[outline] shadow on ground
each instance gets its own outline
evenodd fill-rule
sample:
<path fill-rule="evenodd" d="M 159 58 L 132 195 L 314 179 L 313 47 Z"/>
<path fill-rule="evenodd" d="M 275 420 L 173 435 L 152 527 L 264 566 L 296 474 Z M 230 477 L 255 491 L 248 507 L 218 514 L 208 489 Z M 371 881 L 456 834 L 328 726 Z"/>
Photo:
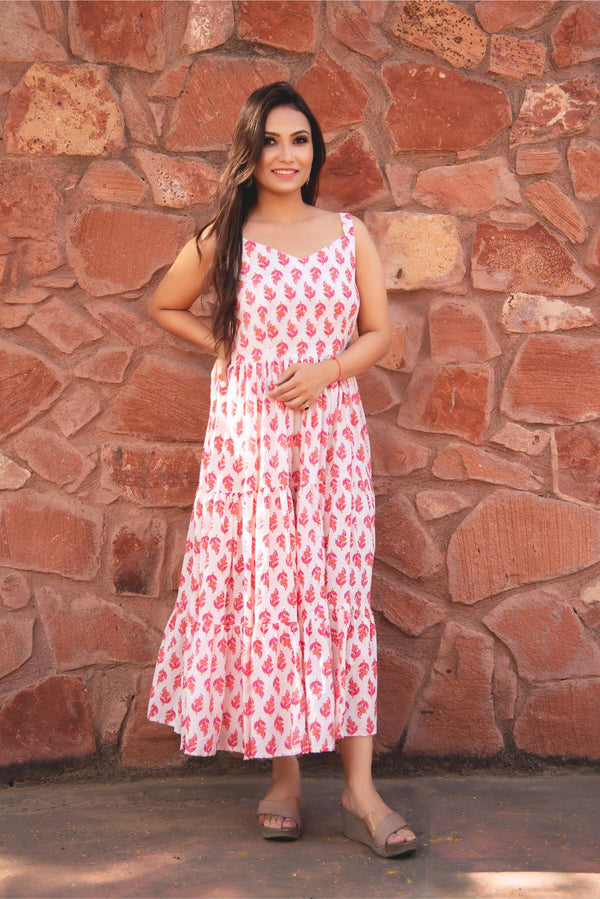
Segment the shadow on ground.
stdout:
<path fill-rule="evenodd" d="M 0 787 L 0 897 L 233 897 L 413 897 L 417 899 L 460 899 L 464 897 L 547 899 L 600 898 L 600 826 L 598 814 L 598 778 L 590 774 L 548 775 L 516 778 L 487 776 L 433 776 L 379 780 L 384 798 L 409 819 L 423 843 L 419 853 L 406 859 L 384 860 L 342 836 L 338 809 L 342 782 L 334 777 L 305 777 L 303 805 L 306 833 L 297 843 L 265 842 L 258 835 L 254 820 L 255 806 L 268 785 L 268 778 L 233 774 L 221 776 L 172 777 L 131 782 L 57 783 Z"/>

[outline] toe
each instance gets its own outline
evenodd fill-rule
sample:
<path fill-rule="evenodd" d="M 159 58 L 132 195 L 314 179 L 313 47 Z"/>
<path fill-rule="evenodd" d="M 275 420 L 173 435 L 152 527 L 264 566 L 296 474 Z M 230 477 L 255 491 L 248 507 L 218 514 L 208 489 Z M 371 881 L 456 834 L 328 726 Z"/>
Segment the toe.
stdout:
<path fill-rule="evenodd" d="M 404 827 L 391 834 L 387 841 L 390 844 L 396 845 L 411 841 L 415 839 L 415 835 L 409 827 Z"/>

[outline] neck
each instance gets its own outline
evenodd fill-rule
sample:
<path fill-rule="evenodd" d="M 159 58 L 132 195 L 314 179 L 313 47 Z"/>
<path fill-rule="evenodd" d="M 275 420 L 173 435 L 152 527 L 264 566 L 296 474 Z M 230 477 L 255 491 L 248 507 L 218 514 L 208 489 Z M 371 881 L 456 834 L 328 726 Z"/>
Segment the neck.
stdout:
<path fill-rule="evenodd" d="M 305 216 L 307 205 L 303 200 L 300 190 L 287 196 L 275 195 L 265 191 L 259 190 L 256 204 L 251 214 L 253 218 L 270 221 L 275 221 L 283 223 L 296 221 Z"/>

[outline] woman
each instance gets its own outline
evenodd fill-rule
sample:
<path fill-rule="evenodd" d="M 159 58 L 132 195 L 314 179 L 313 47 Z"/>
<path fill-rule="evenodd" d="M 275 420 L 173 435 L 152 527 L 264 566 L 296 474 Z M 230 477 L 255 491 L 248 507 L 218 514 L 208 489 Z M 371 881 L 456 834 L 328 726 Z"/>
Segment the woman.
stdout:
<path fill-rule="evenodd" d="M 221 185 L 216 218 L 186 245 L 156 291 L 150 310 L 155 321 L 173 334 L 217 353 L 211 384 L 211 410 L 204 446 L 200 483 L 190 524 L 179 595 L 160 649 L 149 708 L 149 719 L 171 725 L 181 736 L 184 753 L 210 756 L 220 748 L 273 760 L 272 784 L 257 813 L 264 838 L 297 839 L 301 831 L 299 754 L 340 749 L 345 777 L 342 802 L 343 832 L 387 857 L 405 854 L 417 847 L 414 834 L 377 794 L 371 778 L 372 738 L 376 724 L 376 645 L 369 595 L 374 544 L 374 507 L 367 428 L 355 378 L 388 352 L 390 331 L 382 266 L 364 225 L 349 215 L 315 209 L 319 174 L 326 157 L 322 134 L 312 112 L 290 84 L 280 82 L 254 91 L 241 110 Z M 211 328 L 189 311 L 194 300 L 211 288 L 216 296 Z"/>

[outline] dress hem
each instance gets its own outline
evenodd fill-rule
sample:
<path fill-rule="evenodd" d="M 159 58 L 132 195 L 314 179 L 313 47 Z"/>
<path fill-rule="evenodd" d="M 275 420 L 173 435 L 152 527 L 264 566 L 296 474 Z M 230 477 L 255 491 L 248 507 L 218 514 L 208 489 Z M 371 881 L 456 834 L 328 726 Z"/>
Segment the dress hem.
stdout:
<path fill-rule="evenodd" d="M 201 751 L 189 752 L 180 747 L 181 752 L 188 757 L 197 758 L 213 758 L 219 751 L 242 757 L 245 762 L 255 759 L 262 760 L 285 757 L 294 757 L 335 751 L 338 741 L 350 737 L 376 737 L 377 729 L 369 732 L 361 728 L 355 732 L 338 734 L 332 742 L 329 741 L 317 748 L 299 749 L 295 751 L 286 751 L 271 755 L 262 755 L 258 753 L 251 755 L 247 755 L 241 750 L 217 746 L 214 751 L 207 753 Z M 162 724 L 172 729 L 174 733 L 181 737 L 181 732 L 175 725 L 162 721 L 157 718 L 149 718 L 154 723 Z"/>

